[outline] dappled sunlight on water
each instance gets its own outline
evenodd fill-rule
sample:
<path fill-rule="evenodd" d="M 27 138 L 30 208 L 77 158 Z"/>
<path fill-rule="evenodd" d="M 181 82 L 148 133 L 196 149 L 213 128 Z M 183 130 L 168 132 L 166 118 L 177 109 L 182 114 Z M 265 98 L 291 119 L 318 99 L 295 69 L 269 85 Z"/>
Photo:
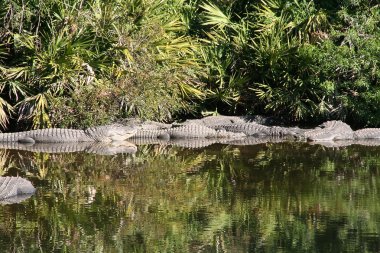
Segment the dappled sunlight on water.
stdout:
<path fill-rule="evenodd" d="M 0 150 L 1 175 L 25 177 L 38 189 L 35 195 L 18 204 L 0 206 L 0 249 L 23 252 L 39 251 L 128 252 L 272 252 L 276 251 L 297 252 L 322 252 L 333 251 L 380 252 L 380 147 L 351 146 L 342 148 L 327 148 L 322 146 L 288 142 L 290 143 L 271 143 L 248 146 L 213 145 L 202 149 L 190 149 L 155 145 L 139 146 L 137 153 L 106 156 L 85 153 L 51 154 L 9 150 Z"/>

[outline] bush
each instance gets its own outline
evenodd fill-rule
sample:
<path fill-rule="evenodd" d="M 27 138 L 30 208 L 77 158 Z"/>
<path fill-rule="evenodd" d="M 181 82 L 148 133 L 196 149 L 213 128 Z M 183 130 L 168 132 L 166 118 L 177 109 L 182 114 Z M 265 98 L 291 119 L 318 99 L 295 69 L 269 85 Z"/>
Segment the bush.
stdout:
<path fill-rule="evenodd" d="M 6 1 L 0 8 L 0 14 L 5 22 L 0 30 L 0 44 L 3 43 L 5 50 L 0 50 L 0 53 L 6 53 L 3 63 L 0 81 L 2 89 L 0 115 L 0 124 L 6 126 L 8 117 L 14 110 L 16 119 L 32 123 L 33 128 L 68 125 L 73 126 L 85 125 L 112 120 L 119 117 L 132 116 L 163 120 L 171 119 L 176 112 L 190 108 L 184 98 L 186 90 L 191 90 L 198 63 L 193 56 L 193 51 L 196 46 L 186 34 L 186 28 L 180 20 L 181 1 L 162 1 L 158 3 L 152 0 L 108 1 L 81 1 L 77 0 L 51 1 Z"/>

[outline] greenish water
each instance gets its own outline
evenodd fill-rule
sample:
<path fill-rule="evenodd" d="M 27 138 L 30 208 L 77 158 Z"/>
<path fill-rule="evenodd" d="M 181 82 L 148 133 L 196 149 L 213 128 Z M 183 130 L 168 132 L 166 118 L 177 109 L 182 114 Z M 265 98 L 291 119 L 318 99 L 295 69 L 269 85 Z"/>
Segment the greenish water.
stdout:
<path fill-rule="evenodd" d="M 249 146 L 237 146 L 215 145 L 202 149 L 191 150 L 177 147 L 151 146 L 140 146 L 136 155 L 124 154 L 105 156 L 84 153 L 46 154 L 20 151 L 0 150 L 1 175 L 18 175 L 30 180 L 37 189 L 36 194 L 22 203 L 0 206 L 0 252 L 125 252 L 380 252 L 380 147 L 351 146 L 337 149 L 303 143 L 278 143 Z"/>

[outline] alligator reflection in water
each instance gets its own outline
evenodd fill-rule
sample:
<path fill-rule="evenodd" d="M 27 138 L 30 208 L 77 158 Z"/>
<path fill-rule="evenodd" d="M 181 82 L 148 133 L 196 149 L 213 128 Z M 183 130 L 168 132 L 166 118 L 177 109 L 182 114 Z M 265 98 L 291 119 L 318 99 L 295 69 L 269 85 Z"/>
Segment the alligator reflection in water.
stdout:
<path fill-rule="evenodd" d="M 33 195 L 35 191 L 35 189 L 31 183 L 31 182 L 25 179 L 18 177 L 1 177 L 0 175 L 0 204 L 4 205 L 5 204 L 12 204 L 21 202 L 27 199 Z"/>
<path fill-rule="evenodd" d="M 101 155 L 113 155 L 121 153 L 126 153 L 133 154 L 137 152 L 138 146 L 151 144 L 166 145 L 195 149 L 196 148 L 203 148 L 215 144 L 225 144 L 239 146 L 278 143 L 292 141 L 284 137 L 247 137 L 240 139 L 225 139 L 201 138 L 179 139 L 164 140 L 158 139 L 146 139 L 142 138 L 130 139 L 130 142 L 126 141 L 122 141 L 109 143 L 95 142 L 83 142 L 77 143 L 73 142 L 65 143 L 30 143 L 8 142 L 0 143 L 0 149 L 22 150 L 34 152 L 53 153 L 63 153 L 82 152 L 93 153 Z M 309 142 L 313 145 L 321 145 L 327 147 L 344 147 L 352 145 L 375 146 L 380 146 L 380 139 L 363 139 L 359 140 L 341 140 L 319 141 Z"/>
<path fill-rule="evenodd" d="M 242 146 L 213 145 L 203 149 L 192 149 L 155 145 L 139 146 L 135 155 L 121 154 L 110 156 L 82 153 L 48 154 L 19 151 L 7 151 L 8 164 L 13 164 L 6 173 L 16 173 L 29 178 L 39 190 L 34 197 L 22 203 L 22 208 L 0 207 L 0 247 L 13 252 L 41 249 L 50 251 L 163 252 L 273 252 L 277 251 L 298 252 L 360 251 L 364 248 L 369 252 L 379 252 L 380 210 L 380 192 L 379 147 L 365 147 L 354 145 L 339 149 L 304 143 L 292 143 L 284 142 Z"/>
<path fill-rule="evenodd" d="M 93 153 L 103 155 L 112 155 L 120 153 L 129 153 L 134 154 L 137 150 L 137 146 L 132 143 L 125 141 L 119 141 L 115 142 L 108 143 L 98 142 L 77 142 L 55 143 L 31 143 L 9 142 L 0 142 L 0 149 L 24 150 L 33 152 L 54 153 L 61 153 L 82 152 Z"/>

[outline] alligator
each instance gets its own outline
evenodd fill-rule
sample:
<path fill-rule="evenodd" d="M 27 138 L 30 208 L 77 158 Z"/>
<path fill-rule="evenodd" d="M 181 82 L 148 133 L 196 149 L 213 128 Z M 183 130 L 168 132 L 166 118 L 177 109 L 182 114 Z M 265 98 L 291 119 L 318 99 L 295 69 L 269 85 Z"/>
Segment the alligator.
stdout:
<path fill-rule="evenodd" d="M 200 125 L 204 126 L 211 127 L 218 125 L 233 124 L 237 124 L 246 123 L 251 121 L 251 119 L 245 116 L 210 116 L 199 119 L 191 119 L 185 121 L 185 122 L 178 124 L 181 125 Z"/>
<path fill-rule="evenodd" d="M 207 127 L 219 131 L 223 130 L 230 134 L 230 132 L 237 133 L 243 133 L 247 136 L 266 137 L 274 137 L 291 136 L 298 137 L 302 136 L 305 130 L 295 127 L 286 127 L 266 125 L 261 123 L 271 123 L 263 117 L 257 116 L 209 116 L 201 119 L 187 120 L 179 126 L 188 125 L 199 125 Z"/>
<path fill-rule="evenodd" d="M 18 203 L 24 200 L 34 194 L 36 189 L 33 186 L 30 181 L 27 180 L 23 178 L 17 177 L 0 177 L 0 203 L 3 204 L 7 204 Z"/>
<path fill-rule="evenodd" d="M 289 136 L 300 137 L 304 132 L 304 130 L 296 127 L 292 128 L 276 126 L 267 126 L 259 124 L 254 122 L 249 123 L 233 124 L 221 125 L 213 126 L 217 129 L 223 129 L 229 132 L 239 133 L 243 133 L 248 136 L 265 137 L 271 136 L 274 137 L 278 136 L 280 137 Z"/>
<path fill-rule="evenodd" d="M 202 138 L 206 138 L 210 139 L 214 138 L 218 139 L 223 138 L 244 138 L 246 135 L 240 132 L 238 133 L 227 131 L 223 129 L 219 129 L 217 130 L 206 126 L 194 124 L 184 124 L 186 125 L 175 126 L 171 128 L 165 129 L 144 129 L 139 130 L 132 136 L 127 140 L 139 139 L 137 138 L 154 139 L 161 139 L 165 140 L 174 139 L 183 139 Z"/>
<path fill-rule="evenodd" d="M 83 130 L 68 129 L 58 128 L 52 128 L 10 133 L 0 133 L 0 142 L 10 142 L 33 143 L 52 143 L 75 142 L 104 142 L 123 141 L 136 133 L 140 126 L 136 125 L 131 125 L 112 124 L 100 126 L 92 127 Z"/>
<path fill-rule="evenodd" d="M 69 143 L 92 142 L 111 142 L 127 140 L 148 139 L 172 140 L 177 139 L 192 139 L 196 138 L 217 139 L 240 139 L 249 136 L 297 136 L 301 134 L 303 130 L 296 128 L 289 128 L 273 126 L 266 126 L 256 123 L 250 118 L 246 116 L 242 117 L 232 116 L 212 116 L 197 120 L 189 120 L 182 124 L 165 124 L 152 121 L 143 121 L 139 119 L 128 119 L 124 124 L 114 124 L 102 126 L 91 127 L 84 130 L 66 129 L 56 128 L 33 130 L 29 131 L 12 133 L 0 133 L 0 143 L 18 142 L 19 143 Z M 78 149 L 84 150 L 80 146 Z"/>
<path fill-rule="evenodd" d="M 380 139 L 380 128 L 367 128 L 354 131 L 349 125 L 341 121 L 327 121 L 316 128 L 312 130 L 306 131 L 304 134 L 305 138 L 311 141 L 327 141 L 348 140 L 355 140 L 376 139 Z"/>
<path fill-rule="evenodd" d="M 378 138 L 380 138 L 380 129 L 372 128 L 353 131 L 350 126 L 341 121 L 328 121 L 316 128 L 312 129 L 303 129 L 296 127 L 288 127 L 265 125 L 255 122 L 253 117 L 244 116 L 240 117 L 234 116 L 212 116 L 196 120 L 188 120 L 183 123 L 164 124 L 152 121 L 143 121 L 139 119 L 130 119 L 124 124 L 114 124 L 102 126 L 92 127 L 82 130 L 53 128 L 11 133 L 4 133 L 0 134 L 0 143 L 16 142 L 21 143 L 68 143 L 91 142 L 109 143 L 126 140 L 137 143 L 146 142 L 140 140 L 161 140 L 165 143 L 166 141 L 178 139 L 216 139 L 233 140 L 246 138 L 248 136 L 260 138 L 267 137 L 290 137 L 298 139 L 306 139 L 312 141 L 327 141 Z"/>
<path fill-rule="evenodd" d="M 344 140 L 349 140 L 354 139 L 354 132 L 349 125 L 341 121 L 337 121 L 333 120 L 335 121 L 329 121 L 325 122 L 318 127 L 312 130 L 308 131 L 307 130 L 304 134 L 305 138 L 311 141 L 321 141 Z"/>
<path fill-rule="evenodd" d="M 162 128 L 157 127 L 153 128 L 139 130 L 131 139 L 149 139 L 166 141 L 176 139 L 206 138 L 210 139 L 217 138 L 219 143 L 223 142 L 226 143 L 248 137 L 264 138 L 273 137 L 303 139 L 319 142 L 324 141 L 351 140 L 373 139 L 380 138 L 380 128 L 370 128 L 353 131 L 350 126 L 343 122 L 335 120 L 325 122 L 319 126 L 313 129 L 303 129 L 296 127 L 288 127 L 264 125 L 258 123 L 248 117 L 224 116 L 213 116 L 200 119 L 188 120 L 181 124 L 174 124 L 170 127 Z"/>
<path fill-rule="evenodd" d="M 380 139 L 380 128 L 367 128 L 363 129 L 357 130 L 354 132 L 354 139 Z"/>

